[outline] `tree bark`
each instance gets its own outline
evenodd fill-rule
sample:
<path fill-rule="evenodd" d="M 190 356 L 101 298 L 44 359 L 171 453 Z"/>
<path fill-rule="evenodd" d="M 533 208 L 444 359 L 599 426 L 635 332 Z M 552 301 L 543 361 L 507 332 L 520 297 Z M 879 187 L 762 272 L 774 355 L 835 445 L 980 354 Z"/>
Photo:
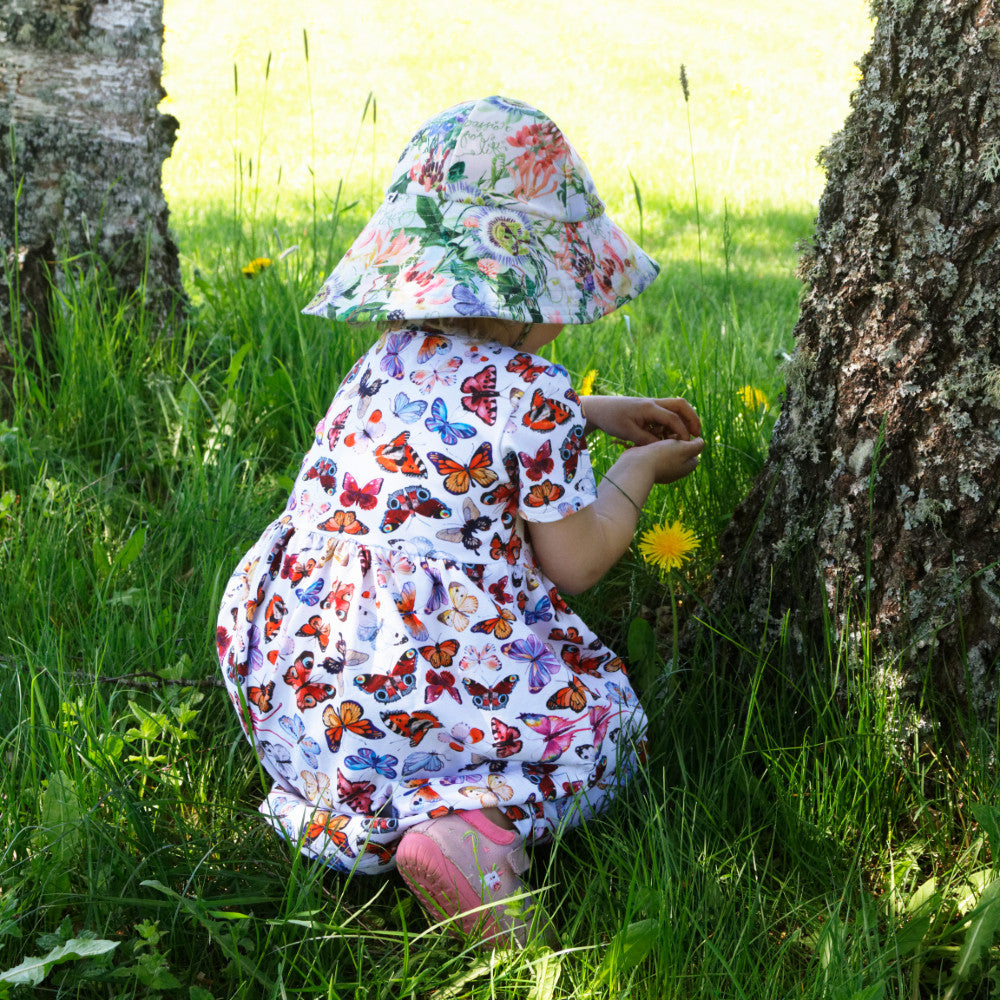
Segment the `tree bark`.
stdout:
<path fill-rule="evenodd" d="M 160 314 L 173 308 L 182 292 L 176 247 L 168 229 L 168 210 L 161 189 L 161 168 L 173 145 L 177 121 L 156 109 L 162 97 L 162 0 L 0 0 L 0 248 L 6 261 L 23 259 L 33 250 L 53 245 L 56 261 L 94 251 L 107 266 L 118 289 L 141 292 Z M 0 289 L 0 327 L 7 328 L 15 269 L 8 267 Z M 29 323 L 42 305 L 22 302 L 31 307 L 20 319 Z"/>
<path fill-rule="evenodd" d="M 877 28 L 845 126 L 821 156 L 828 174 L 812 243 L 799 264 L 807 288 L 786 373 L 787 389 L 765 468 L 726 531 L 709 607 L 728 630 L 753 649 L 785 627 L 796 645 L 821 647 L 828 617 L 839 638 L 869 644 L 887 682 L 912 688 L 931 670 L 931 684 L 960 692 L 982 714 L 995 710 L 1000 652 L 1000 489 L 1000 189 L 1000 14 L 995 0 L 876 0 Z"/>

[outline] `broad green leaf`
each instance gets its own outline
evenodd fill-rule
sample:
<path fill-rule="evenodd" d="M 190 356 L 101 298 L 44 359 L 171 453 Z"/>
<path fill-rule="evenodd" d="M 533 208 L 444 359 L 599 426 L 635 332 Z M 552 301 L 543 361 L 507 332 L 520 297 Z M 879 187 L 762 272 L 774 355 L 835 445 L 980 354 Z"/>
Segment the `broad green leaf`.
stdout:
<path fill-rule="evenodd" d="M 138 527 L 130 536 L 115 558 L 115 568 L 123 569 L 130 565 L 139 555 L 144 547 L 146 536 L 146 527 Z"/>
<path fill-rule="evenodd" d="M 55 965 L 75 960 L 91 958 L 105 954 L 118 947 L 119 942 L 97 939 L 87 939 L 75 938 L 53 949 L 45 956 L 27 958 L 17 966 L 0 973 L 0 983 L 15 985 L 37 986 L 41 983 Z"/>
<path fill-rule="evenodd" d="M 933 913 L 925 912 L 912 917 L 904 923 L 894 936 L 887 950 L 893 957 L 904 958 L 916 952 L 926 936 L 933 920 Z"/>
<path fill-rule="evenodd" d="M 965 980 L 980 961 L 1000 927 L 1000 877 L 986 885 L 975 909 L 970 912 L 967 919 L 968 929 L 957 959 L 954 971 L 954 982 L 945 996 L 952 996 L 956 984 Z"/>
<path fill-rule="evenodd" d="M 885 984 L 882 982 L 877 982 L 851 994 L 848 1000 L 878 1000 L 885 995 Z"/>
<path fill-rule="evenodd" d="M 618 933 L 608 947 L 594 979 L 609 982 L 613 976 L 628 973 L 644 960 L 652 949 L 657 937 L 659 929 L 658 921 L 650 918 L 630 923 Z"/>
<path fill-rule="evenodd" d="M 527 995 L 527 1000 L 552 1000 L 561 974 L 561 958 L 549 948 L 543 948 L 541 954 L 532 964 L 534 975 L 534 982 L 531 989 Z"/>
<path fill-rule="evenodd" d="M 635 618 L 629 625 L 627 637 L 627 647 L 630 664 L 649 664 L 655 662 L 657 655 L 657 641 L 651 625 L 645 618 Z"/>

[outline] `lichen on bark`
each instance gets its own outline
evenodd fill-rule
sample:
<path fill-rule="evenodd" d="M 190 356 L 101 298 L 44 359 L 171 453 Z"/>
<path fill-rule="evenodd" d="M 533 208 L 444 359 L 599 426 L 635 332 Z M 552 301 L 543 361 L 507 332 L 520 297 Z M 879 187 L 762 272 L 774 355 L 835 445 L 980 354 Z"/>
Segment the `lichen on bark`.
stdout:
<path fill-rule="evenodd" d="M 161 165 L 172 149 L 177 122 L 157 109 L 162 97 L 162 0 L 8 0 L 0 9 L 0 247 L 6 255 L 22 253 L 21 248 L 54 245 L 56 260 L 94 252 L 105 262 L 117 286 L 124 291 L 140 291 L 159 312 L 169 311 L 182 293 L 177 251 L 169 230 L 168 211 L 161 187 Z"/>
<path fill-rule="evenodd" d="M 828 176 L 811 245 L 803 255 L 799 270 L 807 285 L 782 407 L 765 468 L 725 534 L 709 607 L 746 643 L 786 622 L 803 645 L 820 638 L 827 615 L 843 637 L 863 631 L 903 684 L 914 689 L 927 669 L 934 683 L 963 693 L 984 714 L 996 707 L 1000 643 L 1000 519 L 996 478 L 1000 463 L 1000 194 L 995 152 L 1000 141 L 1000 67 L 996 5 L 979 0 L 883 0 L 873 5 L 877 28 L 846 123 L 821 156 Z"/>

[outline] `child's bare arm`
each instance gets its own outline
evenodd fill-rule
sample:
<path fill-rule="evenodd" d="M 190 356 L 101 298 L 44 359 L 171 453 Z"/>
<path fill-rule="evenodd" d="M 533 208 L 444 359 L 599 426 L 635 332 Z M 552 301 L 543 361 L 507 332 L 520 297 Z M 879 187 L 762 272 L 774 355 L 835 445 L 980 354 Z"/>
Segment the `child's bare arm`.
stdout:
<path fill-rule="evenodd" d="M 543 571 L 564 593 L 578 593 L 595 584 L 625 552 L 632 540 L 641 508 L 654 484 L 671 482 L 686 476 L 696 468 L 704 443 L 701 437 L 683 441 L 674 439 L 660 440 L 626 450 L 613 465 L 599 486 L 597 500 L 586 508 L 556 522 L 529 523 L 531 545 Z"/>

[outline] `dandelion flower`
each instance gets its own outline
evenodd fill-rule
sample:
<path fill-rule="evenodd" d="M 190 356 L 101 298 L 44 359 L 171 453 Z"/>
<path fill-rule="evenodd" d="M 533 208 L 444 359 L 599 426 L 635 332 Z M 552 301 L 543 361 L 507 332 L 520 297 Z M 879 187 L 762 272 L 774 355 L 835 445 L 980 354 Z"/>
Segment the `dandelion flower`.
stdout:
<path fill-rule="evenodd" d="M 751 385 L 745 385 L 738 390 L 738 394 L 745 407 L 751 410 L 757 410 L 761 408 L 765 410 L 769 410 L 769 402 L 766 395 L 762 391 Z"/>
<path fill-rule="evenodd" d="M 252 260 L 242 268 L 242 272 L 246 278 L 252 278 L 264 270 L 272 265 L 272 259 L 265 257 L 260 257 Z"/>
<path fill-rule="evenodd" d="M 593 394 L 593 389 L 598 373 L 597 369 L 591 369 L 584 375 L 578 395 L 584 396 Z"/>
<path fill-rule="evenodd" d="M 639 543 L 639 550 L 645 560 L 652 565 L 668 570 L 679 568 L 683 563 L 700 544 L 694 534 L 679 522 L 658 524 L 642 534 Z"/>

